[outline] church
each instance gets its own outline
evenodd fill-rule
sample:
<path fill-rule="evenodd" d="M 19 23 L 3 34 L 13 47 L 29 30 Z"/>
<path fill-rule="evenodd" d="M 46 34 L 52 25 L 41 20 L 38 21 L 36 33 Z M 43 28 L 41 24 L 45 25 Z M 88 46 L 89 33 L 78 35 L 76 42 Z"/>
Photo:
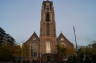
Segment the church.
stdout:
<path fill-rule="evenodd" d="M 57 45 L 63 45 L 64 48 L 66 48 L 66 52 L 70 55 L 74 53 L 73 50 L 74 52 L 74 46 L 63 34 L 62 32 L 57 38 L 56 33 L 56 27 L 55 14 L 54 10 L 53 1 L 45 0 L 47 1 L 43 1 L 42 3 L 41 14 L 40 29 L 40 35 L 39 36 L 34 32 L 30 38 L 22 45 L 24 45 L 23 48 L 24 49 L 23 52 L 23 57 L 27 60 L 38 59 L 36 58 L 40 57 L 45 54 L 56 54 L 57 50 Z"/>

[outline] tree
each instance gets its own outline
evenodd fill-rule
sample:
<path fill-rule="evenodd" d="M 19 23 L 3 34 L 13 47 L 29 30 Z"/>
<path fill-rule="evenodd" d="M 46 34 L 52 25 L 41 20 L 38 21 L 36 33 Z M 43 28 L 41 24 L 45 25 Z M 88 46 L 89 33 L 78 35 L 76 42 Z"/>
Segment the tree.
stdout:
<path fill-rule="evenodd" d="M 66 48 L 65 48 L 61 45 L 57 45 L 57 53 L 58 55 L 63 57 L 66 56 Z"/>
<path fill-rule="evenodd" d="M 13 49 L 9 46 L 11 45 L 0 45 L 0 61 L 9 61 L 13 59 L 12 50 Z"/>

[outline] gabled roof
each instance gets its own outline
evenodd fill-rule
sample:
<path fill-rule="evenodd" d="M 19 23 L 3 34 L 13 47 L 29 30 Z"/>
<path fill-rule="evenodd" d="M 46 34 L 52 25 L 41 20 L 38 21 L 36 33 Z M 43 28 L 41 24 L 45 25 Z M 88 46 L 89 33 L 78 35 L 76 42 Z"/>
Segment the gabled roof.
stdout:
<path fill-rule="evenodd" d="M 38 35 L 34 32 L 31 38 L 34 37 L 38 40 L 39 40 L 39 39 Z"/>
<path fill-rule="evenodd" d="M 37 40 L 39 41 L 40 40 L 37 34 L 34 32 L 32 35 L 25 43 L 30 42 Z"/>
<path fill-rule="evenodd" d="M 57 39 L 58 40 L 59 40 L 63 37 L 65 39 L 64 35 L 62 34 L 64 33 L 60 33 L 60 34 Z"/>
<path fill-rule="evenodd" d="M 73 44 L 62 34 L 64 33 L 60 33 L 60 34 L 57 39 L 57 41 L 63 41 L 61 40 L 62 38 L 67 41 L 67 43 L 71 44 L 73 47 Z"/>

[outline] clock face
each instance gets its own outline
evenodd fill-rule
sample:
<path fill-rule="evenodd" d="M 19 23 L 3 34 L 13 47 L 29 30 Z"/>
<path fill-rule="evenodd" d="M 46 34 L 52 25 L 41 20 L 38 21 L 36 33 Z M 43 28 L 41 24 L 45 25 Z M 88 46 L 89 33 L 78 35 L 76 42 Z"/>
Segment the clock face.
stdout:
<path fill-rule="evenodd" d="M 59 39 L 62 41 L 64 41 L 64 38 Z"/>
<path fill-rule="evenodd" d="M 51 3 L 46 3 L 46 6 L 49 6 L 50 4 Z"/>

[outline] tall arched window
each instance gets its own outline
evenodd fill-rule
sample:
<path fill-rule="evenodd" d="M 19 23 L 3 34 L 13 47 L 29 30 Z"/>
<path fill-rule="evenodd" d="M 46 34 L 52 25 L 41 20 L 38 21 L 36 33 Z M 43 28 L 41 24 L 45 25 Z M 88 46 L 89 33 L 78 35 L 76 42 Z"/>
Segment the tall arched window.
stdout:
<path fill-rule="evenodd" d="M 50 20 L 50 16 L 48 11 L 46 14 L 46 21 L 49 22 Z"/>
<path fill-rule="evenodd" d="M 51 53 L 51 46 L 50 41 L 46 41 L 46 53 Z"/>
<path fill-rule="evenodd" d="M 46 30 L 47 35 L 50 35 L 50 24 L 48 22 L 46 25 L 47 29 L 46 28 L 47 32 Z"/>

